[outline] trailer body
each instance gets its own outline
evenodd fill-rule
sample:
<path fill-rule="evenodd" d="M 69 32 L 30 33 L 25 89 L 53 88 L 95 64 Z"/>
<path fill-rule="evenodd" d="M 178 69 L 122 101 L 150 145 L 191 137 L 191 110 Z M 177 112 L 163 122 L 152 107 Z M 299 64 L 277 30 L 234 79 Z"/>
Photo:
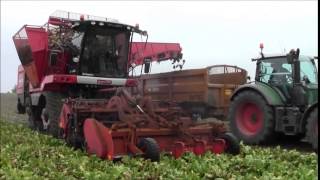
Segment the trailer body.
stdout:
<path fill-rule="evenodd" d="M 194 69 L 177 71 L 155 74 L 150 74 L 142 76 L 139 81 L 139 92 L 143 95 L 151 96 L 154 100 L 172 102 L 177 103 L 190 113 L 201 115 L 201 117 L 218 117 L 223 119 L 226 117 L 231 96 L 234 90 L 240 85 L 246 83 L 247 79 L 247 71 L 239 67 L 228 65 L 215 65 L 201 69 Z"/>

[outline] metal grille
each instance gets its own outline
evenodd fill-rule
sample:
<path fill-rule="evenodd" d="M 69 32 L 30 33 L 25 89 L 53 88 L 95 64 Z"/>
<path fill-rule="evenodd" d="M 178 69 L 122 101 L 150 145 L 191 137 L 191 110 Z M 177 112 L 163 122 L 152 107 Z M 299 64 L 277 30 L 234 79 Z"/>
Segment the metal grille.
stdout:
<path fill-rule="evenodd" d="M 70 12 L 59 10 L 56 11 L 49 16 L 51 17 L 60 18 L 68 20 L 80 20 L 80 18 L 83 14 L 85 20 L 92 20 L 99 21 L 110 22 L 119 23 L 119 21 L 115 19 L 103 17 L 95 16 L 84 14 Z"/>

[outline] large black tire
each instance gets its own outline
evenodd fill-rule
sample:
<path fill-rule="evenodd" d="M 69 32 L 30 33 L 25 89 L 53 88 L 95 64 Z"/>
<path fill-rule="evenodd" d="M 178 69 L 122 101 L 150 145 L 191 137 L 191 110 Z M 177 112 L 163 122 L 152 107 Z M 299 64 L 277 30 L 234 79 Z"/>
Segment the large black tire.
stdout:
<path fill-rule="evenodd" d="M 274 138 L 275 134 L 274 129 L 275 124 L 274 121 L 273 110 L 266 102 L 262 96 L 257 93 L 253 91 L 244 91 L 236 95 L 230 105 L 228 118 L 230 122 L 230 128 L 232 133 L 246 144 L 259 144 L 271 142 Z"/>
<path fill-rule="evenodd" d="M 240 153 L 240 146 L 238 138 L 235 137 L 232 133 L 229 132 L 222 134 L 218 137 L 224 139 L 226 142 L 226 148 L 225 152 L 233 155 L 236 155 Z"/>
<path fill-rule="evenodd" d="M 138 146 L 136 146 L 144 152 L 144 158 L 149 159 L 154 162 L 155 161 L 159 161 L 160 159 L 160 148 L 157 142 L 152 138 L 142 138 L 138 144 Z"/>
<path fill-rule="evenodd" d="M 28 127 L 33 130 L 35 130 L 34 118 L 32 112 L 31 101 L 30 97 L 27 97 L 26 100 L 26 111 L 28 118 Z"/>
<path fill-rule="evenodd" d="M 85 141 L 75 130 L 75 125 L 71 122 L 69 121 L 67 126 L 68 132 L 66 137 L 65 140 L 67 144 L 76 149 L 83 149 L 85 146 Z"/>
<path fill-rule="evenodd" d="M 311 144 L 312 144 L 313 149 L 317 152 L 318 152 L 318 107 L 317 107 L 315 108 L 314 108 L 307 119 L 306 132 L 307 141 Z"/>
<path fill-rule="evenodd" d="M 25 106 L 22 105 L 20 101 L 18 101 L 17 106 L 18 115 L 19 114 L 23 114 L 27 111 L 26 110 Z"/>
<path fill-rule="evenodd" d="M 45 99 L 45 110 L 47 114 L 46 114 L 50 123 L 49 124 L 48 129 L 48 133 L 54 136 L 55 137 L 59 137 L 60 133 L 59 120 L 59 118 L 63 103 L 62 100 L 64 97 L 64 95 L 60 93 L 52 92 L 46 92 L 44 93 Z"/>
<path fill-rule="evenodd" d="M 41 132 L 43 131 L 43 124 L 40 116 L 41 112 L 41 109 L 39 107 L 35 106 L 30 106 L 32 107 L 27 107 L 29 108 L 28 111 L 29 111 L 28 114 L 28 125 L 30 129 Z"/>

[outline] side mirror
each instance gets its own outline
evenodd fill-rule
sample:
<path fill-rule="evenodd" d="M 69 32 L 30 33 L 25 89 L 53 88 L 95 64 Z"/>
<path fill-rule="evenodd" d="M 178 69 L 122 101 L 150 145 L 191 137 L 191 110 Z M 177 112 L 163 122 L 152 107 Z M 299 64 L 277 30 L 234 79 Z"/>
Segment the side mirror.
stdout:
<path fill-rule="evenodd" d="M 151 59 L 147 58 L 145 59 L 144 60 L 144 73 L 146 73 L 146 74 L 150 72 L 151 63 Z"/>
<path fill-rule="evenodd" d="M 52 66 L 56 65 L 57 64 L 58 56 L 58 52 L 54 52 L 56 51 L 52 52 L 51 51 L 49 58 L 49 65 Z"/>

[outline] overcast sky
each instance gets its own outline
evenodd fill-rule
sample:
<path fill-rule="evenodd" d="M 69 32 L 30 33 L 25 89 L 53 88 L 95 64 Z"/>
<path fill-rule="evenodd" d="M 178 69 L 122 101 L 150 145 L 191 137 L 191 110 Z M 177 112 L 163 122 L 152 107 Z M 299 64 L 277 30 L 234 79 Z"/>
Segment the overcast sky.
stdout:
<path fill-rule="evenodd" d="M 250 59 L 258 55 L 260 42 L 264 43 L 266 53 L 280 53 L 295 48 L 300 48 L 302 54 L 314 56 L 318 54 L 318 14 L 317 1 L 247 1 L 222 1 L 214 2 L 204 1 L 200 2 L 192 1 L 141 1 L 117 2 L 89 1 L 57 1 L 53 2 L 29 1 L 1 1 L 1 92 L 8 92 L 17 82 L 17 68 L 20 63 L 11 36 L 20 29 L 24 24 L 41 25 L 47 21 L 49 15 L 57 9 L 94 15 L 114 18 L 122 22 L 133 25 L 139 23 L 141 29 L 149 31 L 149 41 L 158 42 L 177 42 L 181 44 L 186 62 L 185 69 L 206 67 L 210 65 L 221 64 L 237 65 L 248 70 L 251 77 L 254 75 L 255 65 Z M 171 70 L 172 66 L 166 62 L 152 67 L 154 72 L 161 72 Z"/>

